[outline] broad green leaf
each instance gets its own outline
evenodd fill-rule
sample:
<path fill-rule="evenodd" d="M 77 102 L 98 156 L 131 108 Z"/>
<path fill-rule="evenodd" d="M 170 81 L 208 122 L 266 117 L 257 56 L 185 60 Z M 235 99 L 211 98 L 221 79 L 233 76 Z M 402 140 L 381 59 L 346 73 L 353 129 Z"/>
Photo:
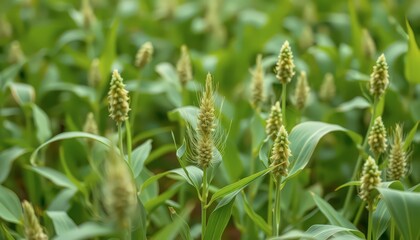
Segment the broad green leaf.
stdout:
<path fill-rule="evenodd" d="M 107 236 L 113 233 L 114 231 L 111 227 L 98 224 L 99 223 L 90 222 L 88 222 L 81 225 L 80 225 L 76 228 L 70 230 L 52 239 L 55 240 L 80 240 L 92 238 L 94 237 Z"/>
<path fill-rule="evenodd" d="M 371 104 L 364 98 L 359 96 L 358 96 L 347 102 L 345 102 L 341 104 L 337 107 L 337 111 L 340 112 L 346 112 L 350 111 L 354 109 L 364 109 L 370 107 Z"/>
<path fill-rule="evenodd" d="M 406 152 L 407 151 L 411 144 L 417 131 L 418 126 L 419 122 L 418 120 L 413 127 L 407 135 L 404 142 L 403 148 Z"/>
<path fill-rule="evenodd" d="M 372 233 L 373 239 L 379 239 L 384 232 L 385 232 L 389 225 L 390 218 L 391 218 L 385 204 L 383 200 L 380 200 L 373 214 L 373 224 Z"/>
<path fill-rule="evenodd" d="M 409 38 L 408 39 L 408 50 L 405 56 L 405 68 L 404 70 L 405 76 L 409 82 L 413 84 L 420 83 L 420 70 L 418 66 L 420 66 L 420 51 L 417 45 L 415 37 L 415 34 L 412 29 L 407 19 L 406 21 L 406 25 L 408 33 Z"/>
<path fill-rule="evenodd" d="M 220 207 L 216 207 L 216 208 L 211 214 L 208 220 L 207 224 L 206 231 L 204 234 L 204 239 L 206 240 L 210 240 L 221 239 L 221 237 L 228 223 L 231 216 L 232 209 L 234 201 L 234 197 L 228 201 L 229 202 Z M 220 201 L 223 202 L 225 201 Z"/>
<path fill-rule="evenodd" d="M 72 219 L 68 216 L 66 212 L 62 211 L 46 211 L 46 214 L 49 216 L 53 223 L 56 234 L 59 235 L 63 234 L 68 231 L 77 228 L 77 226 Z"/>
<path fill-rule="evenodd" d="M 52 136 L 51 129 L 50 121 L 46 113 L 40 108 L 35 104 L 32 104 L 33 117 L 36 129 L 36 135 L 39 142 L 44 142 L 49 138 Z"/>
<path fill-rule="evenodd" d="M 48 211 L 67 211 L 71 206 L 71 200 L 73 197 L 78 191 L 77 189 L 69 188 L 64 188 L 57 194 L 48 207 Z"/>
<path fill-rule="evenodd" d="M 32 154 L 30 158 L 30 162 L 32 165 L 36 165 L 35 159 L 36 161 L 37 154 L 42 148 L 56 141 L 77 138 L 87 138 L 98 141 L 99 142 L 111 148 L 111 144 L 110 140 L 101 136 L 83 132 L 65 132 L 57 135 L 50 139 L 46 142 L 40 145 Z"/>
<path fill-rule="evenodd" d="M 333 225 L 323 225 L 317 224 L 310 227 L 307 231 L 303 233 L 298 231 L 291 232 L 279 237 L 271 238 L 269 239 L 274 240 L 299 239 L 327 240 L 332 239 L 344 239 L 349 240 L 353 239 L 364 240 L 365 238 L 364 234 L 357 230 Z"/>
<path fill-rule="evenodd" d="M 133 226 L 135 226 L 135 230 L 132 233 L 132 239 L 145 240 L 147 239 L 146 232 L 147 234 L 147 228 L 146 230 L 147 224 L 147 212 L 140 198 L 140 196 L 138 196 L 138 204 L 137 211 L 133 218 Z"/>
<path fill-rule="evenodd" d="M 356 230 L 357 229 L 351 222 L 346 219 L 339 213 L 327 202 L 323 199 L 316 195 L 316 194 L 312 193 L 313 198 L 315 202 L 319 209 L 329 221 L 332 224 L 341 227 L 343 227 Z"/>
<path fill-rule="evenodd" d="M 17 147 L 13 147 L 0 152 L 0 183 L 4 182 L 6 179 L 9 173 L 13 163 L 15 160 L 27 152 L 27 150 Z"/>
<path fill-rule="evenodd" d="M 294 127 L 291 132 L 289 136 L 290 146 L 292 154 L 289 160 L 291 165 L 289 169 L 289 175 L 283 179 L 283 182 L 294 176 L 304 169 L 308 163 L 318 143 L 322 137 L 331 132 L 337 131 L 341 131 L 347 134 L 356 144 L 360 144 L 362 140 L 361 136 L 354 132 L 337 125 L 319 122 L 308 121 L 300 124 Z"/>
<path fill-rule="evenodd" d="M 77 189 L 77 187 L 63 174 L 51 168 L 45 167 L 32 167 L 33 170 L 39 174 L 47 178 L 52 181 L 55 185 L 72 189 Z"/>
<path fill-rule="evenodd" d="M 21 106 L 32 103 L 35 101 L 35 92 L 34 88 L 30 85 L 22 83 L 10 83 L 9 86 L 13 97 L 16 102 Z"/>
<path fill-rule="evenodd" d="M 152 140 L 148 140 L 134 150 L 132 153 L 132 167 L 134 178 L 138 178 L 137 177 L 143 169 L 145 161 L 149 155 L 152 148 Z"/>
<path fill-rule="evenodd" d="M 174 219 L 170 224 L 166 226 L 154 235 L 151 239 L 153 240 L 157 240 L 166 239 L 164 240 L 177 239 L 178 232 L 183 230 L 185 222 L 184 218 L 186 218 L 191 212 L 193 208 L 189 207 L 188 207 L 181 213 L 181 217 L 177 218 Z"/>
<path fill-rule="evenodd" d="M 273 168 L 274 167 L 270 167 L 254 174 L 239 180 L 239 181 L 235 182 L 220 189 L 213 194 L 208 204 L 209 205 L 218 199 L 222 198 L 228 195 L 234 196 L 239 193 L 242 189 L 249 185 L 252 182 L 258 178 L 265 175 L 270 172 Z"/>
<path fill-rule="evenodd" d="M 420 215 L 417 210 L 420 209 L 420 193 L 408 192 L 401 191 L 385 188 L 378 188 L 379 193 L 380 192 L 388 210 L 398 229 L 402 236 L 406 239 L 420 239 L 420 228 L 417 226 L 420 221 Z"/>
<path fill-rule="evenodd" d="M 5 221 L 14 223 L 18 224 L 22 224 L 21 220 L 23 216 L 21 204 L 19 199 L 17 195 L 11 190 L 0 185 L 0 218 L 4 219 Z"/>

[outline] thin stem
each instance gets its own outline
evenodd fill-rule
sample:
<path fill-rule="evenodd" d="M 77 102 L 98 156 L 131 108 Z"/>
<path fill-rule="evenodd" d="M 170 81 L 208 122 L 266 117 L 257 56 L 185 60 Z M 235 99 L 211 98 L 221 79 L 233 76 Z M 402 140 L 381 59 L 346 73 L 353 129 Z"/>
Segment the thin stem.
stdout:
<path fill-rule="evenodd" d="M 377 104 L 377 100 L 375 99 L 374 101 L 372 115 L 370 121 L 369 126 L 364 139 L 362 147 L 362 149 L 364 152 L 368 144 L 368 137 L 375 120 L 376 110 Z M 344 212 L 342 213 L 346 214 L 349 210 L 349 207 L 354 190 L 354 186 L 350 186 L 346 196 L 344 206 L 343 208 Z M 356 167 L 355 167 L 352 175 L 351 180 L 352 181 L 356 180 L 357 175 L 362 165 L 362 156 L 360 153 L 359 156 L 357 160 Z"/>
<path fill-rule="evenodd" d="M 125 121 L 126 127 L 126 135 L 127 147 L 128 163 L 131 168 L 132 166 L 132 160 L 131 162 L 132 154 L 132 145 L 131 128 L 130 123 L 128 119 Z"/>
<path fill-rule="evenodd" d="M 364 209 L 366 204 L 365 201 L 362 201 L 360 204 L 358 211 L 354 220 L 353 223 L 354 226 L 357 226 L 359 222 Z"/>
<path fill-rule="evenodd" d="M 272 226 L 273 219 L 272 214 L 273 216 L 273 209 L 272 207 L 273 203 L 272 198 L 273 200 L 273 178 L 270 174 L 269 179 L 269 183 L 268 200 L 268 206 L 267 221 L 269 226 Z M 274 232 L 274 228 L 272 228 L 273 233 Z"/>
<path fill-rule="evenodd" d="M 276 187 L 276 192 L 275 203 L 274 208 L 275 220 L 273 228 L 275 228 L 275 236 L 279 236 L 280 235 L 280 231 L 281 213 L 281 176 L 278 180 L 277 178 Z"/>
<path fill-rule="evenodd" d="M 390 234 L 390 240 L 395 240 L 395 224 L 394 220 L 391 219 Z"/>
<path fill-rule="evenodd" d="M 371 240 L 372 230 L 372 224 L 373 220 L 372 216 L 373 210 L 373 204 L 370 204 L 369 202 L 368 207 L 369 214 L 368 219 L 368 233 L 367 240 Z"/>
<path fill-rule="evenodd" d="M 202 192 L 201 200 L 202 222 L 202 239 L 204 239 L 204 237 L 206 230 L 206 218 L 207 193 L 207 168 L 203 168 L 203 176 L 202 183 L 203 181 Z"/>
<path fill-rule="evenodd" d="M 118 128 L 118 139 L 120 152 L 123 157 L 124 157 L 123 144 L 122 127 L 122 123 L 119 123 L 117 124 Z"/>
<path fill-rule="evenodd" d="M 281 96 L 282 110 L 283 125 L 287 126 L 286 115 L 286 96 L 287 92 L 286 94 L 287 86 L 286 88 L 287 84 L 286 83 L 282 83 L 282 92 Z"/>

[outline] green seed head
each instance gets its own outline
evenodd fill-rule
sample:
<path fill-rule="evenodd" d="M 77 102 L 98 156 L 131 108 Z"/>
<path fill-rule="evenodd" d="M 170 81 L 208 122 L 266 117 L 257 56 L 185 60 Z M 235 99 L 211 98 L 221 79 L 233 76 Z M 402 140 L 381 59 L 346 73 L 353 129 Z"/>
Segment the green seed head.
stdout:
<path fill-rule="evenodd" d="M 272 138 L 274 142 L 280 129 L 283 124 L 282 121 L 282 114 L 279 101 L 278 101 L 271 107 L 271 111 L 269 116 L 266 122 L 266 134 Z"/>
<path fill-rule="evenodd" d="M 407 155 L 403 148 L 404 143 L 403 138 L 403 134 L 401 125 L 396 125 L 396 126 L 393 132 L 393 142 L 391 145 L 391 150 L 390 150 L 388 166 L 387 173 L 389 180 L 398 180 L 404 177 L 406 173 L 407 167 Z"/>
<path fill-rule="evenodd" d="M 44 233 L 43 229 L 39 223 L 39 222 L 36 216 L 33 208 L 31 204 L 25 200 L 22 203 L 24 218 L 25 237 L 29 240 L 48 240 L 48 236 Z"/>
<path fill-rule="evenodd" d="M 263 86 L 264 78 L 264 70 L 262 64 L 262 56 L 260 53 L 257 57 L 256 62 L 256 67 L 254 71 L 252 73 L 252 104 L 254 108 L 259 109 L 261 104 L 264 102 L 264 84 Z"/>
<path fill-rule="evenodd" d="M 154 51 L 153 44 L 152 46 L 151 42 L 147 42 L 143 44 L 138 51 L 135 58 L 135 66 L 140 69 L 144 67 L 146 64 L 150 62 Z"/>
<path fill-rule="evenodd" d="M 388 67 L 384 54 L 380 55 L 374 67 L 373 66 L 373 71 L 370 78 L 370 92 L 375 98 L 379 98 L 385 91 L 389 84 L 388 76 Z"/>
<path fill-rule="evenodd" d="M 299 77 L 298 78 L 297 84 L 295 89 L 295 93 L 296 107 L 300 110 L 302 110 L 306 105 L 307 100 L 309 95 L 310 89 L 310 88 L 308 85 L 307 79 L 306 72 L 302 71 Z"/>
<path fill-rule="evenodd" d="M 212 77 L 210 73 L 207 74 L 205 90 L 201 98 L 197 126 L 198 137 L 196 149 L 197 163 L 202 169 L 206 168 L 210 165 L 213 158 L 214 137 L 215 125 L 215 119 L 214 96 L 212 85 Z"/>
<path fill-rule="evenodd" d="M 184 86 L 186 85 L 188 81 L 192 80 L 193 76 L 192 75 L 192 67 L 190 57 L 189 55 L 187 46 L 183 45 L 181 48 L 181 56 L 177 63 L 177 70 L 178 76 L 182 86 Z"/>
<path fill-rule="evenodd" d="M 376 52 L 376 48 L 375 43 L 367 29 L 363 29 L 362 34 L 362 47 L 365 57 L 371 59 L 375 56 Z"/>
<path fill-rule="evenodd" d="M 0 37 L 1 39 L 6 38 L 8 38 L 12 36 L 12 28 L 10 23 L 5 16 L 0 16 Z"/>
<path fill-rule="evenodd" d="M 110 115 L 109 115 L 117 124 L 125 121 L 128 117 L 128 113 L 130 110 L 129 105 L 129 101 L 128 92 L 125 88 L 125 85 L 123 84 L 123 80 L 117 70 L 114 70 L 112 77 L 108 94 L 109 109 Z"/>
<path fill-rule="evenodd" d="M 276 78 L 283 84 L 289 83 L 294 75 L 295 74 L 294 69 L 295 66 L 293 60 L 293 54 L 288 41 L 285 41 L 285 42 L 282 46 L 280 51 L 277 64 L 275 69 L 276 71 Z"/>
<path fill-rule="evenodd" d="M 387 136 L 385 127 L 382 121 L 382 119 L 380 116 L 376 118 L 368 137 L 368 141 L 370 148 L 374 154 L 378 156 L 380 154 L 385 152 L 387 147 Z"/>
<path fill-rule="evenodd" d="M 88 113 L 83 129 L 84 132 L 93 134 L 97 135 L 98 133 L 98 127 L 93 114 L 91 111 L 90 113 Z"/>
<path fill-rule="evenodd" d="M 82 2 L 82 6 L 83 24 L 85 28 L 86 29 L 90 29 L 93 24 L 95 20 L 95 16 L 94 14 L 89 0 L 83 0 Z"/>
<path fill-rule="evenodd" d="M 137 203 L 137 195 L 133 180 L 124 159 L 113 149 L 108 156 L 110 156 L 105 163 L 105 176 L 104 195 L 105 207 L 108 213 L 115 222 L 122 228 L 126 228 L 133 213 L 136 209 Z"/>
<path fill-rule="evenodd" d="M 272 148 L 270 159 L 271 165 L 272 166 L 279 165 L 273 170 L 273 174 L 277 177 L 281 176 L 286 177 L 288 174 L 289 158 L 291 155 L 291 151 L 289 147 L 290 143 L 288 139 L 288 134 L 284 126 L 281 126 L 281 127 L 277 135 L 276 139 Z"/>
<path fill-rule="evenodd" d="M 100 63 L 99 59 L 95 58 L 92 62 L 89 71 L 88 78 L 88 82 L 89 86 L 93 87 L 97 87 L 100 83 L 101 82 Z"/>
<path fill-rule="evenodd" d="M 381 182 L 380 174 L 381 174 L 375 161 L 370 155 L 364 164 L 361 180 L 360 179 L 361 183 L 359 195 L 361 199 L 369 204 L 372 204 L 376 196 L 373 192 L 373 189 L 378 186 Z"/>
<path fill-rule="evenodd" d="M 10 64 L 14 64 L 22 62 L 25 58 L 25 56 L 21 48 L 21 46 L 19 42 L 17 41 L 13 41 L 11 44 L 9 51 L 8 57 L 8 61 Z"/>
<path fill-rule="evenodd" d="M 325 74 L 323 81 L 320 88 L 319 96 L 321 100 L 326 102 L 330 101 L 335 97 L 336 91 L 336 87 L 334 81 L 334 76 L 330 73 L 326 73 L 328 74 Z"/>

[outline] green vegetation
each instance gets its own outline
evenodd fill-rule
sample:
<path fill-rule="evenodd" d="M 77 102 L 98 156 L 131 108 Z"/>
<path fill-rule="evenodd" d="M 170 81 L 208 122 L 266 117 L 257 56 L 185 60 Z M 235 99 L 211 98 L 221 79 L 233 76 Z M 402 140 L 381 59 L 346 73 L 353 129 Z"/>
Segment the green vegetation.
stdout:
<path fill-rule="evenodd" d="M 420 152 L 416 149 L 420 142 L 420 134 L 417 130 L 420 118 L 420 3 L 414 0 L 396 1 L 330 1 L 324 0 L 256 1 L 121 0 L 117 1 L 83 0 L 2 0 L 0 7 L 0 239 L 140 239 L 393 239 L 420 240 Z"/>

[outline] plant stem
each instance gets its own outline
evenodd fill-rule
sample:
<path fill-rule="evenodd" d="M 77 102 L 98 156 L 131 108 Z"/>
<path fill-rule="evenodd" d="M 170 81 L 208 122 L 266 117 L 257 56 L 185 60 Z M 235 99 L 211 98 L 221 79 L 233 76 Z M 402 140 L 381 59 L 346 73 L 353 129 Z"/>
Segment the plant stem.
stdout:
<path fill-rule="evenodd" d="M 390 240 L 394 240 L 395 238 L 395 224 L 394 220 L 391 219 L 390 234 Z"/>
<path fill-rule="evenodd" d="M 364 209 L 366 204 L 365 205 L 365 201 L 362 201 L 360 204 L 358 211 L 355 218 L 354 217 L 353 225 L 356 226 L 357 226 L 360 220 L 363 210 Z"/>
<path fill-rule="evenodd" d="M 267 221 L 269 226 L 272 226 L 273 219 L 272 215 L 273 215 L 272 201 L 273 197 L 273 179 L 271 175 L 269 177 L 269 183 L 268 200 L 268 206 Z M 272 232 L 274 233 L 274 228 L 272 228 Z"/>
<path fill-rule="evenodd" d="M 281 178 L 280 176 L 278 180 L 277 178 L 276 187 L 276 192 L 275 203 L 274 207 L 275 221 L 273 227 L 275 230 L 275 236 L 279 236 L 280 234 L 280 230 L 281 212 Z"/>
<path fill-rule="evenodd" d="M 283 125 L 287 126 L 286 115 L 286 95 L 287 93 L 286 94 L 287 87 L 286 89 L 287 84 L 286 83 L 282 83 L 282 92 L 281 96 L 282 110 Z"/>
<path fill-rule="evenodd" d="M 202 222 L 202 233 L 201 235 L 203 240 L 204 238 L 204 237 L 206 229 L 206 214 L 207 196 L 207 168 L 203 168 L 203 176 L 202 183 L 203 181 L 202 192 L 201 200 Z"/>
<path fill-rule="evenodd" d="M 372 224 L 373 220 L 372 218 L 373 208 L 373 204 L 369 203 L 368 206 L 369 215 L 368 216 L 368 233 L 367 240 L 371 240 L 372 230 Z"/>
<path fill-rule="evenodd" d="M 368 137 L 371 129 L 374 123 L 376 114 L 377 101 L 375 98 L 373 105 L 372 115 L 370 121 L 369 126 L 364 139 L 362 147 L 362 149 L 364 152 L 368 144 Z M 349 211 L 349 207 L 354 190 L 354 186 L 350 186 L 346 196 L 344 205 L 343 210 L 344 216 Z M 362 156 L 360 153 L 359 156 L 357 160 L 356 167 L 355 167 L 352 175 L 351 180 L 352 181 L 356 180 L 357 175 L 362 165 Z"/>
<path fill-rule="evenodd" d="M 128 163 L 131 169 L 132 165 L 131 157 L 132 153 L 132 145 L 131 128 L 130 123 L 128 119 L 125 121 L 126 129 L 126 133 L 127 149 Z"/>
<path fill-rule="evenodd" d="M 124 157 L 123 144 L 122 127 L 122 123 L 119 123 L 117 124 L 118 128 L 118 140 L 120 152 L 122 156 L 123 157 Z"/>

